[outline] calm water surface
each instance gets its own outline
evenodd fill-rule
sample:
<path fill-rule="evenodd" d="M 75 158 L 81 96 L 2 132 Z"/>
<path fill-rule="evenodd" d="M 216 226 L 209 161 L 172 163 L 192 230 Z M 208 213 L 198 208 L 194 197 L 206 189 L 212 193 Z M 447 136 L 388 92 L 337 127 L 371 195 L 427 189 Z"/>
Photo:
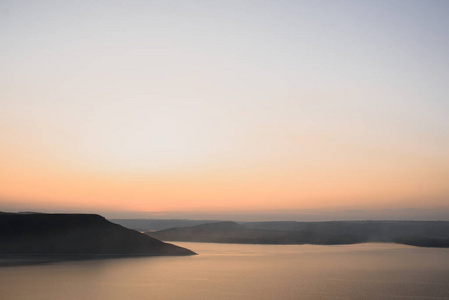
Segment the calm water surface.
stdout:
<path fill-rule="evenodd" d="M 43 299 L 47 300 L 94 299 L 104 300 L 121 299 L 206 299 L 210 300 L 229 299 L 390 299 L 449 299 L 449 249 L 420 248 L 391 244 L 367 244 L 336 246 L 294 245 L 253 245 L 194 243 L 175 243 L 198 252 L 199 256 L 183 257 L 152 257 L 63 262 L 41 265 L 10 267 L 0 267 L 0 300 Z"/>

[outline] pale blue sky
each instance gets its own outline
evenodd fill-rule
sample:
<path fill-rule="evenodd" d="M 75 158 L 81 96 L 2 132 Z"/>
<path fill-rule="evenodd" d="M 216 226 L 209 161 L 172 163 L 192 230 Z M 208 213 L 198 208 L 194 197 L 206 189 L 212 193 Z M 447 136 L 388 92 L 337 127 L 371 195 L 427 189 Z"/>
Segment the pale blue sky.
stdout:
<path fill-rule="evenodd" d="M 283 170 L 317 171 L 328 167 L 334 175 L 345 171 L 382 174 L 385 181 L 393 181 L 412 172 L 422 172 L 411 179 L 411 185 L 431 181 L 417 198 L 434 197 L 432 205 L 448 205 L 449 190 L 443 176 L 449 175 L 449 60 L 449 1 L 187 1 L 2 1 L 0 5 L 0 57 L 1 125 L 5 138 L 1 145 L 6 149 L 22 149 L 30 161 L 47 160 L 65 168 L 110 172 L 185 172 L 203 170 L 247 170 L 270 163 Z M 388 197 L 392 202 L 407 206 L 407 196 L 393 194 Z M 288 209 L 302 208 L 301 202 L 292 201 Z M 4 155 L 4 160 L 17 160 L 15 156 Z M 6 189 L 1 194 L 20 196 Z M 414 199 L 409 205 L 414 208 L 419 200 Z M 323 174 L 321 180 L 325 186 L 327 178 Z"/>

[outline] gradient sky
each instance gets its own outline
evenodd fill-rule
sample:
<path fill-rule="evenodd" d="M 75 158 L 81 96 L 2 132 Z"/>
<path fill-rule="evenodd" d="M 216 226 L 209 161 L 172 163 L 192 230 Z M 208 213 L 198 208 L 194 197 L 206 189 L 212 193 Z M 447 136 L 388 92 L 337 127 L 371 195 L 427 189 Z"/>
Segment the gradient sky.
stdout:
<path fill-rule="evenodd" d="M 141 213 L 169 216 L 239 215 L 243 218 L 257 212 L 265 218 L 284 216 L 293 219 L 305 212 L 327 212 L 329 218 L 344 218 L 342 211 L 400 212 L 397 218 L 419 218 L 419 211 L 429 218 L 449 219 L 449 1 L 414 1 L 152 1 L 148 0 L 32 1 L 1 0 L 0 5 L 0 133 L 0 210 L 87 211 L 124 216 Z"/>

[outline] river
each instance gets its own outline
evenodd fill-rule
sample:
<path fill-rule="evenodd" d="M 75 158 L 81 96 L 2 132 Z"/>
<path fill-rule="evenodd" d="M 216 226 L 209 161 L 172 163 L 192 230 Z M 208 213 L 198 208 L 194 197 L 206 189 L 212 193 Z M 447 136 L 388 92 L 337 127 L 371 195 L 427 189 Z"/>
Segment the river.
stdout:
<path fill-rule="evenodd" d="M 176 242 L 176 244 L 198 252 L 198 256 L 176 257 L 143 257 L 60 262 L 37 265 L 0 267 L 0 300 L 32 299 L 53 300 L 90 299 L 103 300 L 128 299 L 193 299 L 197 300 L 244 299 L 258 300 L 281 299 L 449 299 L 449 249 L 423 248 L 383 243 L 329 246 L 309 245 L 250 245 Z"/>

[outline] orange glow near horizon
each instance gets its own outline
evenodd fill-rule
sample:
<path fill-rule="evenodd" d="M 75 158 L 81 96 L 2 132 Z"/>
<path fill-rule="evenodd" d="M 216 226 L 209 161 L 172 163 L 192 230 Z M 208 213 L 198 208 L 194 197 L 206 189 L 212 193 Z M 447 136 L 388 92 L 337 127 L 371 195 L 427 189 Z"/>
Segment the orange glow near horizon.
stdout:
<path fill-rule="evenodd" d="M 414 207 L 437 206 L 444 204 L 442 200 L 448 192 L 447 188 L 442 188 L 447 174 L 442 166 L 391 160 L 358 162 L 351 165 L 344 161 L 333 160 L 333 164 L 309 164 L 305 166 L 300 163 L 281 164 L 261 162 L 250 166 L 214 164 L 213 168 L 173 170 L 162 172 L 141 172 L 97 170 L 77 168 L 75 163 L 62 165 L 48 157 L 48 161 L 33 160 L 32 153 L 27 162 L 24 153 L 14 154 L 10 151 L 8 155 L 2 154 L 8 159 L 1 161 L 3 171 L 0 175 L 0 195 L 2 199 L 24 199 L 41 204 L 47 208 L 53 205 L 96 209 L 103 208 L 128 211 L 244 211 L 252 210 L 301 209 L 352 207 L 376 208 L 384 206 L 393 208 L 404 206 Z M 388 166 L 395 163 L 394 170 Z"/>
<path fill-rule="evenodd" d="M 122 4 L 98 0 L 94 6 L 87 2 L 65 3 L 8 1 L 3 5 L 8 13 L 0 18 L 0 32 L 4 46 L 0 62 L 0 211 L 16 207 L 40 210 L 144 211 L 153 212 L 186 211 L 228 212 L 321 209 L 406 209 L 449 210 L 449 108 L 447 98 L 447 53 L 448 37 L 444 29 L 448 19 L 442 3 L 424 4 L 401 2 L 387 7 L 385 3 L 350 3 L 344 7 L 333 2 L 296 1 L 232 2 L 201 3 L 138 1 Z"/>

